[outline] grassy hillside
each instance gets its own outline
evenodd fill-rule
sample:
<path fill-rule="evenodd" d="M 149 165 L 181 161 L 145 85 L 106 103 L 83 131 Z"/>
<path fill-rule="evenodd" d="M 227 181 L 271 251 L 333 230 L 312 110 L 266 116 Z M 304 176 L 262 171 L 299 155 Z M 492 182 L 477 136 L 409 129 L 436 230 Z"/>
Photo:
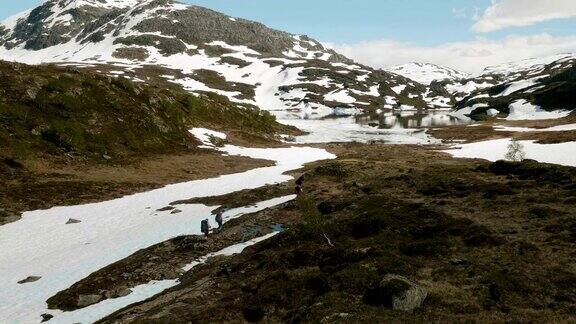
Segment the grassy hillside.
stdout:
<path fill-rule="evenodd" d="M 188 129 L 199 126 L 227 132 L 232 142 L 239 143 L 269 144 L 274 141 L 277 132 L 291 134 L 295 130 L 277 123 L 272 115 L 250 107 L 239 107 L 215 95 L 193 96 L 174 86 L 167 87 L 158 83 L 153 86 L 132 82 L 126 79 L 106 77 L 93 73 L 51 66 L 30 66 L 0 61 L 0 225 L 19 219 L 21 211 L 49 208 L 57 205 L 78 204 L 109 199 L 177 182 L 216 176 L 227 173 L 241 172 L 261 165 L 265 162 L 235 157 L 224 157 L 214 152 L 196 149 L 196 140 L 188 133 Z"/>
<path fill-rule="evenodd" d="M 223 99 L 213 96 L 197 97 L 174 88 L 152 87 L 120 78 L 112 78 L 79 71 L 75 69 L 49 66 L 30 66 L 12 63 L 0 62 L 0 155 L 17 159 L 25 159 L 41 155 L 59 156 L 63 155 L 79 157 L 91 160 L 102 160 L 176 151 L 184 149 L 195 141 L 187 135 L 187 129 L 193 126 L 207 126 L 222 130 L 231 130 L 243 135 L 271 141 L 277 131 L 291 131 L 275 122 L 274 116 L 253 108 L 240 108 Z"/>

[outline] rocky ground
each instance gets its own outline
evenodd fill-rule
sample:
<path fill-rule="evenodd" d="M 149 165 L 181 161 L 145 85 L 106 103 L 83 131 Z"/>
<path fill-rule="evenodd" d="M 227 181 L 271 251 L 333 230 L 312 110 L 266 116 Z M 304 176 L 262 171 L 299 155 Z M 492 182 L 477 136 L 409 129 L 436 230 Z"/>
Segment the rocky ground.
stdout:
<path fill-rule="evenodd" d="M 125 293 L 126 287 L 161 276 L 180 278 L 181 284 L 151 299 L 120 311 L 101 321 L 107 323 L 142 322 L 264 322 L 457 321 L 521 321 L 554 322 L 576 320 L 576 270 L 572 261 L 574 257 L 576 189 L 574 183 L 576 172 L 573 168 L 541 164 L 532 161 L 491 163 L 479 160 L 457 160 L 427 147 L 347 144 L 327 146 L 340 157 L 335 161 L 318 163 L 306 168 L 303 195 L 294 202 L 234 220 L 226 225 L 224 231 L 206 240 L 195 237 L 182 237 L 142 251 L 97 273 L 51 300 L 52 307 L 77 308 L 78 294 L 92 294 L 100 286 L 111 295 Z M 175 269 L 203 254 L 218 250 L 224 245 L 248 239 L 244 234 L 261 235 L 268 233 L 276 223 L 283 223 L 288 230 L 233 257 L 214 258 L 186 273 L 175 273 Z M 291 190 L 288 184 L 282 187 L 271 187 L 252 193 L 243 191 L 242 196 L 267 198 Z M 209 198 L 214 205 L 235 203 L 234 195 Z M 134 275 L 118 281 L 127 268 Z"/>

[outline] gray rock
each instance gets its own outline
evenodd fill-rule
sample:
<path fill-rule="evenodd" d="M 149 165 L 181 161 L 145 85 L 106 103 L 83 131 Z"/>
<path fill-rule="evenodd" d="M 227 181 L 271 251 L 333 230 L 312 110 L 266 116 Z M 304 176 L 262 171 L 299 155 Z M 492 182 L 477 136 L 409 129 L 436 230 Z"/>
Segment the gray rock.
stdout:
<path fill-rule="evenodd" d="M 81 221 L 79 220 L 74 219 L 70 218 L 66 223 L 67 225 L 70 224 L 74 224 L 81 223 Z"/>
<path fill-rule="evenodd" d="M 427 296 L 427 291 L 423 288 L 404 277 L 396 275 L 386 275 L 381 284 L 385 286 L 393 283 L 399 281 L 404 283 L 408 285 L 408 288 L 404 292 L 394 296 L 393 299 L 393 310 L 412 311 L 422 305 Z"/>
<path fill-rule="evenodd" d="M 98 295 L 80 295 L 78 298 L 77 306 L 82 308 L 83 307 L 89 306 L 98 303 L 102 298 L 102 296 Z"/>
<path fill-rule="evenodd" d="M 30 276 L 25 279 L 18 281 L 19 284 L 23 284 L 28 283 L 35 282 L 41 279 L 41 276 Z"/>
<path fill-rule="evenodd" d="M 455 258 L 451 260 L 450 263 L 455 266 L 463 266 L 468 265 L 468 261 L 463 259 Z"/>
<path fill-rule="evenodd" d="M 364 296 L 364 302 L 371 305 L 378 306 L 383 306 L 391 308 L 395 310 L 404 311 L 412 311 L 420 307 L 421 307 L 427 296 L 427 291 L 422 287 L 399 275 L 390 274 L 385 276 L 378 286 L 372 289 L 368 290 Z"/>
<path fill-rule="evenodd" d="M 50 314 L 46 313 L 41 315 L 42 319 L 41 323 L 42 322 L 46 322 L 51 320 L 54 316 Z"/>

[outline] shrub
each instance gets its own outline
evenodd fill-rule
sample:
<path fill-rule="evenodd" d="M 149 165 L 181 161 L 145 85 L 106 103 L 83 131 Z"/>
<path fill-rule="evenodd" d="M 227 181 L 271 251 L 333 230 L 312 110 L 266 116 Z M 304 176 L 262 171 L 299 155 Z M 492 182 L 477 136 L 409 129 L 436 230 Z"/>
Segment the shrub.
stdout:
<path fill-rule="evenodd" d="M 506 160 L 512 161 L 515 162 L 519 162 L 523 161 L 526 157 L 526 154 L 524 150 L 524 146 L 519 142 L 516 140 L 514 138 L 508 146 L 508 151 L 505 156 Z"/>

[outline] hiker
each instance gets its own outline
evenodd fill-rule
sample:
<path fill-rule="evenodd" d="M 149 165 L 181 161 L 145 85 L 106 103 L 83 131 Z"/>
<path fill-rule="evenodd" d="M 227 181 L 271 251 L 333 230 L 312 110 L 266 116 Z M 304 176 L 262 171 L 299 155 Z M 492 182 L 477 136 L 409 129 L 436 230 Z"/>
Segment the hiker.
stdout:
<path fill-rule="evenodd" d="M 208 219 L 203 219 L 201 223 L 201 231 L 207 238 L 208 236 L 210 231 L 210 227 Z"/>
<path fill-rule="evenodd" d="M 302 188 L 304 180 L 304 174 L 297 179 L 295 183 L 296 185 L 295 189 L 295 193 L 298 197 L 299 196 L 302 194 Z"/>
<path fill-rule="evenodd" d="M 304 175 L 300 176 L 296 181 L 296 185 L 298 186 L 302 186 L 304 181 Z"/>
<path fill-rule="evenodd" d="M 302 194 L 302 187 L 299 185 L 298 184 L 295 188 L 295 193 L 298 197 L 299 196 Z"/>
<path fill-rule="evenodd" d="M 221 211 L 219 211 L 216 213 L 215 220 L 218 225 L 218 231 L 220 232 L 223 225 L 223 212 Z"/>

